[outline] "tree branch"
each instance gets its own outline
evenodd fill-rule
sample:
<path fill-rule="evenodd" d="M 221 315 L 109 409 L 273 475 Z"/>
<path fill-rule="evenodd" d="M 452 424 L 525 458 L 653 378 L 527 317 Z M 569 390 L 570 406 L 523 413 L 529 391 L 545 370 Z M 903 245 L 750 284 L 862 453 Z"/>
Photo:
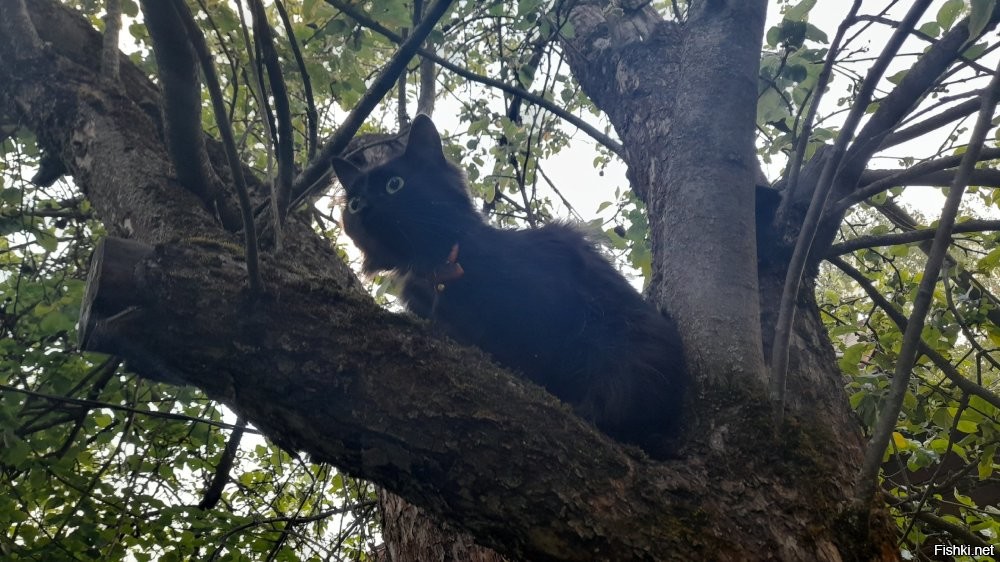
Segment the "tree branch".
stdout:
<path fill-rule="evenodd" d="M 855 190 L 842 199 L 829 206 L 825 213 L 826 217 L 838 217 L 852 206 L 893 187 L 904 185 L 940 185 L 940 181 L 945 180 L 948 186 L 954 174 L 941 175 L 933 173 L 958 166 L 964 157 L 960 154 L 922 162 L 903 170 L 867 170 L 861 176 L 858 183 L 863 186 Z M 998 181 L 998 171 L 989 169 L 973 169 L 971 179 L 981 178 L 989 182 L 977 185 L 991 185 Z M 1000 158 L 1000 148 L 984 148 L 979 155 L 979 162 Z"/>
<path fill-rule="evenodd" d="M 523 99 L 545 109 L 581 130 L 596 141 L 619 156 L 623 156 L 624 150 L 621 144 L 583 120 L 542 97 L 525 90 L 498 80 L 476 74 L 449 61 L 428 50 L 421 48 L 416 51 L 425 59 L 429 60 L 463 78 L 500 90 L 517 98 Z M 326 0 L 327 3 L 339 9 L 365 27 L 371 29 L 396 43 L 402 43 L 402 38 L 363 13 L 341 0 Z"/>
<path fill-rule="evenodd" d="M 180 14 L 174 8 L 173 3 L 159 0 L 142 0 L 141 5 L 156 59 L 159 84 L 163 94 L 162 99 L 164 135 L 178 179 L 204 202 L 206 209 L 210 209 L 216 180 L 207 155 L 201 121 L 201 94 L 197 59 Z"/>
<path fill-rule="evenodd" d="M 301 78 L 306 105 L 307 135 L 307 157 L 310 161 L 314 157 L 318 144 L 318 116 L 310 77 L 286 10 L 283 5 L 283 0 L 278 0 L 274 4 L 284 27 Z"/>
<path fill-rule="evenodd" d="M 850 187 L 854 185 L 850 180 L 860 174 L 873 154 L 880 148 L 888 134 L 929 90 L 953 62 L 960 57 L 969 39 L 969 19 L 965 18 L 957 23 L 922 55 L 893 90 L 881 100 L 876 110 L 859 133 L 844 161 L 845 169 L 843 173 Z M 990 31 L 1000 18 L 1000 5 L 997 5 L 984 32 Z M 912 26 L 900 24 L 895 33 L 903 32 L 908 33 Z"/>
<path fill-rule="evenodd" d="M 89 399 L 80 399 L 63 396 L 52 395 L 0 384 L 0 390 L 17 393 L 52 402 L 68 404 L 84 407 L 88 409 L 106 409 L 157 418 L 204 424 L 222 429 L 233 430 L 241 429 L 239 426 L 202 418 L 197 418 L 180 414 L 148 410 L 142 410 L 126 406 Z M 245 428 L 244 432 L 260 435 L 262 433 L 252 428 Z"/>
<path fill-rule="evenodd" d="M 689 498 L 704 498 L 704 484 L 682 465 L 662 465 L 634 459 L 546 392 L 494 366 L 482 353 L 432 338 L 427 326 L 380 309 L 368 296 L 330 286 L 299 287 L 300 281 L 286 274 L 292 263 L 269 263 L 267 283 L 281 299 L 258 301 L 251 315 L 232 302 L 247 302 L 238 287 L 243 268 L 230 252 L 206 245 L 167 244 L 134 263 L 117 249 L 137 243 L 107 239 L 99 248 L 91 274 L 81 340 L 94 351 L 123 351 L 136 371 L 155 375 L 165 368 L 236 410 L 286 449 L 307 451 L 316 462 L 333 462 L 347 473 L 366 477 L 514 556 L 532 559 L 636 560 L 644 557 L 637 531 L 661 553 L 680 547 L 670 537 L 645 535 L 651 521 L 694 516 Z M 105 275 L 101 269 L 115 263 L 134 276 Z M 479 472 L 483 466 L 503 466 L 503 477 Z M 531 499 L 532 510 L 509 500 L 511 494 Z M 219 349 L 241 349 L 219 362 Z M 318 330 L 307 318 L 321 318 L 328 329 Z M 212 378 L 203 377 L 205 364 L 214 365 Z M 567 467 L 558 471 L 538 471 L 538 466 Z M 593 512 L 594 504 L 603 506 L 599 518 Z M 186 298 L 208 293 L 213 299 Z M 199 322 L 189 322 L 197 307 Z"/>
<path fill-rule="evenodd" d="M 849 241 L 831 246 L 827 254 L 828 258 L 843 255 L 861 249 L 883 246 L 890 246 L 904 244 L 933 239 L 938 229 L 934 228 L 926 228 L 912 231 L 869 236 L 862 236 Z M 969 220 L 954 225 L 952 232 L 959 233 L 993 231 L 1000 231 L 1000 220 Z"/>
<path fill-rule="evenodd" d="M 206 489 L 202 498 L 197 507 L 203 510 L 213 509 L 221 498 L 224 489 L 229 480 L 229 474 L 232 468 L 243 436 L 246 430 L 247 423 L 245 418 L 237 418 L 236 428 L 230 435 L 209 485 Z"/>
<path fill-rule="evenodd" d="M 967 394 L 977 396 L 1000 409 L 1000 396 L 963 376 L 947 359 L 924 342 L 918 342 L 920 352 L 928 357 L 954 385 Z M 840 269 L 859 284 L 865 291 L 876 305 L 885 312 L 902 333 L 908 328 L 908 321 L 905 315 L 892 303 L 877 291 L 870 281 L 859 271 L 838 257 L 832 257 L 827 260 Z"/>
<path fill-rule="evenodd" d="M 981 107 L 980 98 L 982 91 L 976 93 L 973 98 L 958 104 L 909 127 L 897 130 L 887 136 L 880 146 L 880 149 L 885 149 L 919 137 L 923 135 L 976 112 Z"/>
<path fill-rule="evenodd" d="M 118 44 L 121 25 L 122 9 L 120 0 L 105 0 L 105 11 L 104 22 L 105 26 L 102 59 L 102 75 L 108 80 L 116 83 L 119 79 L 119 55 Z"/>
<path fill-rule="evenodd" d="M 278 233 L 287 213 L 294 173 L 294 139 L 291 113 L 287 89 L 274 43 L 272 32 L 261 0 L 249 0 L 252 17 L 255 43 L 260 48 L 261 58 L 267 74 L 271 95 L 273 99 L 277 126 L 276 137 L 277 143 L 276 152 L 278 168 L 278 176 L 272 191 L 275 215 L 275 233 Z"/>
<path fill-rule="evenodd" d="M 773 221 L 777 224 L 780 223 L 794 200 L 794 195 L 798 187 L 798 180 L 802 164 L 809 142 L 812 130 L 812 126 L 821 101 L 826 91 L 836 58 L 840 51 L 840 44 L 849 27 L 855 23 L 855 18 L 863 0 L 855 0 L 848 14 L 839 26 L 829 50 L 822 70 L 812 91 L 813 95 L 796 142 L 795 148 L 787 168 L 787 187 Z"/>
<path fill-rule="evenodd" d="M 6 36 L 6 48 L 12 55 L 13 59 L 25 59 L 38 54 L 43 50 L 44 44 L 40 38 L 36 29 L 29 16 L 23 0 L 0 0 L 0 28 Z"/>
<path fill-rule="evenodd" d="M 201 68 L 212 103 L 215 120 L 221 136 L 225 153 L 239 200 L 243 226 L 246 267 L 251 293 L 260 294 L 263 290 L 260 268 L 257 237 L 252 208 L 246 181 L 236 149 L 235 141 L 212 58 L 204 38 L 184 0 L 173 0 L 174 7 L 184 26 L 199 61 Z"/>
<path fill-rule="evenodd" d="M 394 86 L 398 77 L 437 23 L 444 15 L 453 0 L 436 0 L 428 9 L 423 21 L 415 28 L 409 38 L 403 42 L 388 64 L 379 74 L 334 134 L 322 148 L 317 158 L 313 159 L 294 182 L 292 192 L 292 208 L 306 197 L 310 188 L 330 172 L 329 162 L 332 157 L 340 154 L 374 108 Z"/>
<path fill-rule="evenodd" d="M 916 0 L 869 71 L 859 89 L 852 108 L 833 146 L 833 150 L 822 171 L 800 231 L 786 274 L 775 330 L 770 364 L 771 368 L 770 397 L 775 407 L 775 415 L 779 420 L 783 414 L 790 338 L 794 319 L 796 301 L 807 258 L 811 251 L 819 228 L 821 215 L 836 182 L 842 159 L 845 158 L 845 148 L 864 114 L 879 81 L 909 32 L 930 4 L 930 0 Z"/>
<path fill-rule="evenodd" d="M 929 310 L 938 276 L 949 246 L 951 233 L 965 188 L 983 145 L 987 133 L 991 127 L 993 112 L 1000 97 L 1000 66 L 986 90 L 982 99 L 982 108 L 954 182 L 950 188 L 923 274 L 904 335 L 901 349 L 898 356 L 889 392 L 874 428 L 859 478 L 856 499 L 862 502 L 871 501 L 875 491 L 882 458 L 896 423 L 906 394 L 910 373 L 916 360 L 926 315 Z"/>

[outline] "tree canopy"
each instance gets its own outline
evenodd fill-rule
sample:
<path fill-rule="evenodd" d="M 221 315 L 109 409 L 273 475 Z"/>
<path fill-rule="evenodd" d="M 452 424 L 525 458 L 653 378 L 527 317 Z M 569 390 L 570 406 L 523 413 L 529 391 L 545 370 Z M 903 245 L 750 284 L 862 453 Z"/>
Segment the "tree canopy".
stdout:
<path fill-rule="evenodd" d="M 996 0 L 916 0 L 912 2 L 492 0 L 488 2 L 365 0 L 0 0 L 0 558 L 12 560 L 669 560 L 857 560 L 938 559 L 944 546 L 990 547 L 1000 542 L 1000 296 L 1000 225 L 998 20 Z M 584 221 L 649 300 L 678 319 L 692 378 L 678 458 L 656 463 L 600 434 L 545 392 L 398 310 L 396 286 L 384 276 L 357 276 L 358 255 L 341 232 L 339 187 L 329 173 L 330 157 L 349 154 L 377 162 L 418 112 L 432 114 L 483 215 L 497 227 L 530 229 L 554 220 Z"/>

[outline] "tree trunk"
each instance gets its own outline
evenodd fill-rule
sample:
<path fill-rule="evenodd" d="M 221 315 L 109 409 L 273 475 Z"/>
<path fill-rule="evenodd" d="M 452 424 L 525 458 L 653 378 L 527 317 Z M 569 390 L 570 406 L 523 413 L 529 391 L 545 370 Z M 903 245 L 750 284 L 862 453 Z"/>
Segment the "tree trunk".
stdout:
<path fill-rule="evenodd" d="M 574 10 L 573 69 L 596 102 L 606 109 L 623 142 L 633 185 L 649 204 L 655 257 L 654 298 L 678 316 L 699 388 L 689 399 L 687 442 L 681 458 L 657 464 L 610 441 L 542 390 L 495 366 L 481 353 L 438 338 L 423 323 L 376 307 L 332 248 L 292 218 L 280 253 L 261 260 L 266 295 L 249 294 L 240 241 L 221 228 L 176 180 L 148 103 L 156 90 L 123 58 L 123 88 L 113 89 L 97 79 L 100 44 L 86 22 L 50 0 L 26 3 L 46 49 L 13 49 L 25 43 L 23 21 L 10 16 L 22 4 L 0 0 L 0 105 L 34 131 L 44 148 L 60 156 L 112 234 L 132 240 L 106 242 L 94 262 L 83 339 L 90 348 L 124 355 L 139 374 L 192 384 L 233 408 L 277 443 L 380 484 L 431 515 L 511 558 L 537 560 L 897 560 L 892 526 L 882 511 L 846 507 L 860 453 L 859 427 L 849 414 L 832 352 L 809 294 L 801 296 L 789 381 L 789 418 L 776 429 L 764 395 L 763 337 L 771 317 L 755 303 L 776 307 L 782 264 L 758 270 L 754 249 L 752 133 L 755 67 L 763 18 L 762 2 L 705 2 L 684 31 L 654 18 L 642 7 L 611 22 L 600 6 L 582 1 Z"/>

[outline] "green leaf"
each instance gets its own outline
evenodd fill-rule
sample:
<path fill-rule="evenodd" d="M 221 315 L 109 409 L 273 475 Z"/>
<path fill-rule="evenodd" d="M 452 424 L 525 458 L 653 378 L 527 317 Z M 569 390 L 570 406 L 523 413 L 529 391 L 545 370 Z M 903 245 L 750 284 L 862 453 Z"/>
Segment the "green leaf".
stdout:
<path fill-rule="evenodd" d="M 976 422 L 965 420 L 960 420 L 956 425 L 957 430 L 963 433 L 970 434 L 975 434 L 978 430 L 978 425 Z"/>
<path fill-rule="evenodd" d="M 981 57 L 986 51 L 988 45 L 984 42 L 980 42 L 965 50 L 962 54 L 963 57 L 970 60 L 975 60 Z"/>
<path fill-rule="evenodd" d="M 804 21 L 808 15 L 809 11 L 815 6 L 817 0 L 803 0 L 794 6 L 789 8 L 784 14 L 784 19 L 796 21 Z"/>
<path fill-rule="evenodd" d="M 909 68 L 906 68 L 895 73 L 885 78 L 891 83 L 897 85 L 900 83 L 909 71 Z"/>
<path fill-rule="evenodd" d="M 1000 247 L 995 248 L 977 262 L 977 269 L 983 272 L 989 272 L 997 268 L 1000 263 Z"/>
<path fill-rule="evenodd" d="M 940 28 L 946 30 L 950 29 L 965 6 L 964 0 L 947 0 L 939 10 L 936 17 L 936 21 Z"/>
<path fill-rule="evenodd" d="M 933 38 L 935 38 L 939 36 L 942 30 L 941 26 L 935 22 L 927 22 L 919 27 L 918 31 Z"/>
<path fill-rule="evenodd" d="M 98 428 L 102 428 L 102 429 L 107 427 L 112 424 L 113 419 L 111 415 L 101 412 L 92 416 L 93 419 Z"/>
<path fill-rule="evenodd" d="M 786 19 L 781 22 L 781 24 L 778 41 L 792 48 L 797 48 L 802 46 L 804 42 L 807 28 L 806 22 Z"/>
<path fill-rule="evenodd" d="M 971 42 L 977 39 L 988 24 L 996 4 L 996 0 L 971 0 L 969 20 L 969 37 Z"/>
<path fill-rule="evenodd" d="M 806 33 L 805 35 L 807 39 L 820 43 L 826 44 L 830 42 L 826 33 L 811 23 L 807 25 Z"/>

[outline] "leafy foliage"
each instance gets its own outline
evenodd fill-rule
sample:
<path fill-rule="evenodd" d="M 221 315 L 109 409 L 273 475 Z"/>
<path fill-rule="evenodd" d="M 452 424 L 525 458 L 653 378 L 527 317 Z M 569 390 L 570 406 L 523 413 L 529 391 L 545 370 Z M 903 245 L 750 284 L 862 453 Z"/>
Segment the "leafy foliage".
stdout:
<path fill-rule="evenodd" d="M 218 503 L 202 505 L 238 427 L 236 417 L 195 391 L 139 379 L 117 359 L 79 353 L 74 339 L 89 253 L 103 231 L 85 196 L 66 180 L 44 188 L 27 181 L 43 164 L 32 134 L 17 128 L 3 140 L 0 167 L 0 523 L 0 557 L 11 560 L 272 560 L 369 559 L 379 540 L 371 488 L 328 467 L 290 456 L 249 429 L 241 436 Z M 957 388 L 944 372 L 947 368 L 995 393 L 1000 384 L 999 236 L 986 229 L 956 236 L 948 272 L 936 292 L 923 339 L 948 365 L 920 357 L 885 462 L 883 487 L 893 499 L 905 556 L 924 559 L 929 546 L 955 540 L 940 521 L 956 524 L 978 540 L 995 543 L 1000 535 L 996 496 L 1000 413 L 995 403 Z M 852 405 L 867 428 L 882 408 L 903 333 L 872 292 L 907 315 L 920 279 L 924 256 L 921 242 L 899 243 L 893 235 L 933 226 L 933 219 L 901 220 L 896 209 L 912 207 L 914 187 L 894 186 L 850 210 L 837 242 L 879 239 L 841 257 L 868 285 L 826 266 L 817 292 Z M 449 155 L 466 169 L 473 195 L 497 225 L 531 226 L 577 213 L 579 186 L 553 182 L 549 163 L 583 136 L 540 105 L 450 72 L 440 71 L 433 82 L 450 137 Z M 387 0 L 356 2 L 287 0 L 288 33 L 273 2 L 266 5 L 289 91 L 298 166 L 309 162 L 310 95 L 320 139 L 332 133 L 395 51 L 396 43 L 357 15 L 397 34 L 413 25 L 412 4 Z M 457 2 L 427 47 L 467 71 L 524 91 L 610 130 L 562 61 L 558 39 L 575 33 L 557 2 L 492 0 L 488 2 Z M 781 16 L 765 36 L 758 85 L 758 156 L 773 167 L 784 166 L 801 133 L 837 23 L 816 18 L 817 0 L 775 1 Z M 193 7 L 218 64 L 243 162 L 266 178 L 273 164 L 265 118 L 255 50 L 246 43 L 247 14 L 223 0 L 199 0 Z M 631 190 L 597 194 L 603 228 L 620 260 L 649 279 L 651 261 L 646 210 Z M 835 53 L 834 80 L 808 139 L 807 160 L 838 135 L 843 110 L 851 106 L 872 48 L 854 43 Z M 964 47 L 967 64 L 943 78 L 914 115 L 932 115 L 981 86 L 997 37 L 989 36 Z M 916 30 L 923 49 L 958 25 L 967 25 L 973 37 L 985 26 L 994 2 L 943 0 Z M 885 155 L 901 168 L 965 151 L 968 127 L 959 119 L 945 133 Z M 382 102 L 362 132 L 395 131 L 400 108 L 409 116 L 424 85 L 413 62 L 401 96 Z M 131 60 L 151 75 L 155 68 L 149 36 L 133 0 L 122 0 Z M 999 215 L 1000 192 L 987 182 L 970 189 L 963 221 Z M 334 240 L 339 233 L 333 202 L 312 210 L 317 230 Z M 101 30 L 102 1 L 66 0 Z M 688 2 L 653 2 L 651 6 L 672 21 L 685 18 Z M 905 77 L 913 60 L 904 55 L 883 80 L 886 92 Z M 617 157 L 602 147 L 592 162 L 601 175 Z M 204 111 L 203 129 L 216 136 L 216 122 Z M 393 291 L 375 279 L 381 297 Z"/>

